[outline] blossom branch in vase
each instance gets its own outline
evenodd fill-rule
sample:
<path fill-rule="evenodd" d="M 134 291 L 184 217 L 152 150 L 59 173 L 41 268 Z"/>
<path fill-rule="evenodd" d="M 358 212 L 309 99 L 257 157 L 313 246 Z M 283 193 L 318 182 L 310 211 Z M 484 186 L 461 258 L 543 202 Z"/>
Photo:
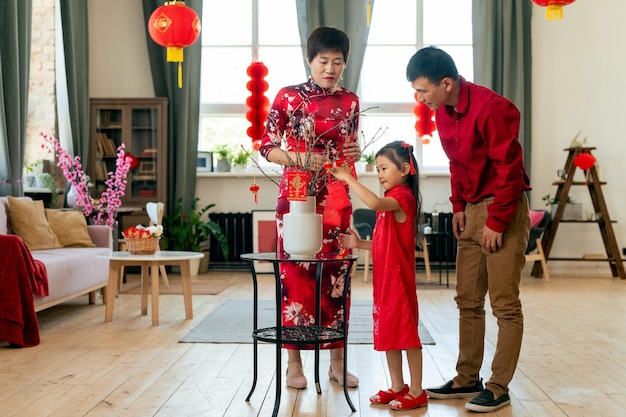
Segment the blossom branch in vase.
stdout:
<path fill-rule="evenodd" d="M 123 142 L 117 149 L 116 167 L 115 172 L 107 172 L 106 189 L 101 195 L 97 203 L 91 198 L 89 187 L 89 178 L 85 173 L 83 169 L 80 156 L 71 156 L 62 146 L 59 140 L 49 135 L 41 133 L 44 143 L 42 147 L 55 154 L 57 165 L 61 170 L 65 178 L 74 189 L 76 193 L 76 205 L 82 208 L 85 217 L 92 217 L 93 223 L 97 225 L 105 224 L 113 227 L 117 210 L 122 204 L 121 198 L 125 195 L 125 190 L 127 182 L 126 178 L 131 164 L 131 158 L 125 153 L 125 146 Z"/>

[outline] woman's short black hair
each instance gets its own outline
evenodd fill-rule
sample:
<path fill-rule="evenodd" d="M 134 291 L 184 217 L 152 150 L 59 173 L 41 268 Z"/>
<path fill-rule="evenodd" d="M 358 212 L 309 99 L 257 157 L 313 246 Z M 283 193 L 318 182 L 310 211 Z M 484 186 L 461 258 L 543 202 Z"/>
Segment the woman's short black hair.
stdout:
<path fill-rule="evenodd" d="M 327 26 L 321 26 L 312 31 L 309 36 L 307 42 L 307 58 L 310 63 L 319 54 L 328 51 L 337 51 L 342 53 L 345 62 L 347 62 L 350 48 L 349 38 L 345 32 L 336 28 Z"/>

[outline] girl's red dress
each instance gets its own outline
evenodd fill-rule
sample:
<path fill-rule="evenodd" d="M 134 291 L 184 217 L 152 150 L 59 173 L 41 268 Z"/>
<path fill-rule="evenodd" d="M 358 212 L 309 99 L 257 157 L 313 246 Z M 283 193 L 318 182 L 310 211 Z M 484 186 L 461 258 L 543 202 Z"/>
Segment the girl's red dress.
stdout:
<path fill-rule="evenodd" d="M 325 90 L 310 78 L 307 82 L 281 89 L 273 102 L 260 149 L 261 156 L 266 157 L 269 152 L 278 147 L 290 151 L 299 151 L 304 160 L 307 149 L 313 148 L 313 152 L 328 153 L 331 162 L 341 157 L 344 143 L 358 141 L 359 98 L 353 93 L 338 86 L 334 91 Z M 318 324 L 315 320 L 315 265 L 307 262 L 281 264 L 281 279 L 283 295 L 283 324 L 300 326 L 317 325 L 327 327 L 342 328 L 344 319 L 348 320 L 350 311 L 344 311 L 342 296 L 346 277 L 349 272 L 348 263 L 328 263 L 324 265 L 324 275 L 322 280 L 321 317 Z M 323 245 L 322 252 L 339 253 L 338 235 L 349 231 L 352 207 L 348 206 L 339 213 L 337 225 L 323 223 Z M 277 217 L 278 251 L 283 251 L 282 218 L 289 211 L 289 202 L 287 198 L 287 171 L 295 167 L 286 167 L 281 180 L 276 211 Z M 323 175 L 313 186 L 309 194 L 317 196 L 317 213 L 323 214 L 328 197 L 327 176 Z M 342 347 L 343 343 L 331 343 L 320 346 L 325 349 Z M 312 349 L 310 345 L 302 346 L 284 345 L 288 349 Z M 348 297 L 347 308 L 351 304 Z"/>
<path fill-rule="evenodd" d="M 378 211 L 372 239 L 373 289 L 374 349 L 378 351 L 399 350 L 422 347 L 418 332 L 418 304 L 416 291 L 414 258 L 415 248 L 415 221 L 416 201 L 411 189 L 406 186 L 397 186 L 385 193 L 385 197 L 395 198 L 407 215 L 406 221 L 402 223 L 396 222 L 391 211 Z"/>

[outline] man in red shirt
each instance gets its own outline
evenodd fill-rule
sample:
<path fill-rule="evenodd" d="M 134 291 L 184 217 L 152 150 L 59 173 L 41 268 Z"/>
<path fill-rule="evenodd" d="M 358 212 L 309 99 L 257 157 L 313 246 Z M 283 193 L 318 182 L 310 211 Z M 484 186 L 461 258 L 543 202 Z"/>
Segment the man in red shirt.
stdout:
<path fill-rule="evenodd" d="M 520 113 L 513 103 L 489 89 L 469 82 L 459 75 L 453 59 L 444 51 L 435 47 L 427 47 L 418 51 L 410 60 L 407 67 L 407 77 L 421 101 L 435 111 L 436 124 L 443 148 L 449 159 L 451 179 L 451 201 L 453 209 L 453 232 L 458 241 L 457 258 L 457 280 L 455 300 L 459 309 L 459 354 L 457 364 L 457 376 L 440 387 L 425 389 L 430 397 L 439 399 L 473 397 L 466 405 L 466 409 L 477 412 L 491 412 L 510 404 L 508 387 L 516 368 L 521 348 L 523 329 L 523 318 L 519 289 L 529 235 L 530 223 L 527 197 L 524 192 L 531 190 L 523 164 L 522 148 L 518 140 Z M 484 303 L 487 291 L 498 326 L 498 340 L 492 364 L 492 376 L 483 386 L 479 373 L 484 355 L 485 315 Z"/>

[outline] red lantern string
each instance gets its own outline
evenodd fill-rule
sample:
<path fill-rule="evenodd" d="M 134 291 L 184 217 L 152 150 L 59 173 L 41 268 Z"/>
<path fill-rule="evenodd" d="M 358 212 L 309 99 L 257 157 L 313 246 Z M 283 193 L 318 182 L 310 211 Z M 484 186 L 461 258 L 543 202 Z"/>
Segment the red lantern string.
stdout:
<path fill-rule="evenodd" d="M 329 161 L 323 164 L 323 166 L 327 173 L 328 178 L 328 182 L 330 182 L 332 178 L 331 173 L 331 168 L 333 167 L 333 163 Z"/>
<path fill-rule="evenodd" d="M 261 62 L 256 61 L 251 63 L 247 69 L 247 73 L 252 79 L 246 83 L 246 87 L 252 94 L 247 98 L 246 103 L 249 109 L 246 115 L 247 119 L 251 124 L 246 133 L 252 140 L 253 150 L 258 151 L 264 131 L 264 125 L 269 113 L 269 99 L 263 94 L 268 88 L 268 83 L 263 79 L 268 73 L 268 68 Z"/>
<path fill-rule="evenodd" d="M 574 158 L 573 162 L 575 166 L 585 171 L 585 181 L 588 182 L 590 172 L 589 170 L 595 165 L 596 161 L 595 157 L 589 153 L 581 153 Z"/>
<path fill-rule="evenodd" d="M 532 2 L 542 7 L 546 7 L 546 20 L 558 20 L 562 19 L 563 15 L 563 6 L 569 5 L 576 0 L 532 0 Z"/>
<path fill-rule="evenodd" d="M 417 118 L 415 125 L 416 132 L 422 139 L 422 143 L 426 144 L 430 143 L 430 139 L 433 133 L 436 129 L 436 125 L 433 119 L 434 113 L 427 105 L 420 101 L 419 101 L 417 93 L 415 93 L 415 99 L 418 101 L 414 108 L 414 113 Z"/>
<path fill-rule="evenodd" d="M 167 62 L 178 62 L 178 87 L 182 89 L 182 75 L 183 49 L 193 44 L 199 36 L 201 31 L 201 25 L 199 17 L 194 10 L 184 4 L 184 0 L 183 1 L 167 2 L 155 10 L 150 17 L 148 23 L 148 30 L 151 37 L 157 44 L 167 48 Z"/>

